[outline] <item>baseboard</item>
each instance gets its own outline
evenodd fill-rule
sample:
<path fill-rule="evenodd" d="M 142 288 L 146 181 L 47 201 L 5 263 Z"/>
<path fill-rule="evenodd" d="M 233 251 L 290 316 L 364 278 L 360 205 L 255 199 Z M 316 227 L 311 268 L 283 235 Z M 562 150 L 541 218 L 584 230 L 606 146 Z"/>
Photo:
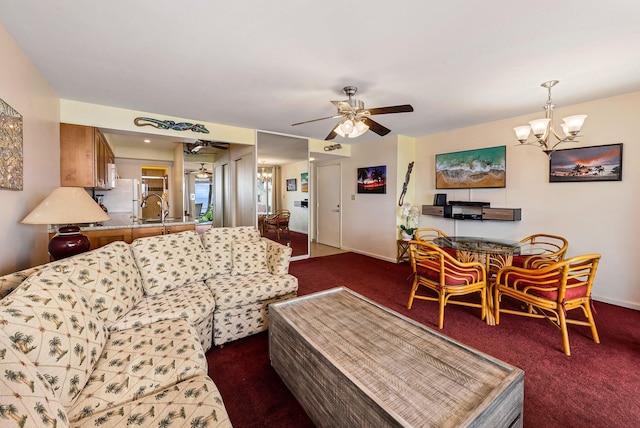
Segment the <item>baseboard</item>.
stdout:
<path fill-rule="evenodd" d="M 593 300 L 602 302 L 631 309 L 638 310 L 640 311 L 640 303 L 623 300 L 609 298 L 604 296 L 592 295 Z"/>
<path fill-rule="evenodd" d="M 391 258 L 383 256 L 376 254 L 370 253 L 355 249 L 342 246 L 344 247 L 340 248 L 345 251 L 353 252 L 354 253 L 363 255 L 381 260 L 389 262 L 396 263 L 396 258 Z"/>

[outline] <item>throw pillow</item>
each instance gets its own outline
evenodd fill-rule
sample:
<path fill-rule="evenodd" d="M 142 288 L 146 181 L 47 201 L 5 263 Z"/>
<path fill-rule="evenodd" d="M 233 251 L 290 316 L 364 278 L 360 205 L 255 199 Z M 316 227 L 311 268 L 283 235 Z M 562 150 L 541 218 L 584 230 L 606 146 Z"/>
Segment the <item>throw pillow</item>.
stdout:
<path fill-rule="evenodd" d="M 269 272 L 267 264 L 267 246 L 266 242 L 260 241 L 255 242 L 232 242 L 232 257 L 233 261 L 232 270 L 232 275 L 243 275 L 257 273 L 267 273 Z"/>

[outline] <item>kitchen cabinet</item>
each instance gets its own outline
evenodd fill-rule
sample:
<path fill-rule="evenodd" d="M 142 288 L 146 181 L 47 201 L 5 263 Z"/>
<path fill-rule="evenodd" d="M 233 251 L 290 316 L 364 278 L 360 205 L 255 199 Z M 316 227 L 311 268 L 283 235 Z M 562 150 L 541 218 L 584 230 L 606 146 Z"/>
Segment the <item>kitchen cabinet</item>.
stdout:
<path fill-rule="evenodd" d="M 110 189 L 109 164 L 114 164 L 115 158 L 113 152 L 102 134 L 97 128 L 81 125 L 60 123 L 60 176 L 61 186 L 70 186 L 100 189 Z"/>
<path fill-rule="evenodd" d="M 132 228 L 124 228 L 122 229 L 99 230 L 93 231 L 86 231 L 82 233 L 90 239 L 90 249 L 92 250 L 116 241 L 124 241 L 128 243 L 132 242 Z"/>
<path fill-rule="evenodd" d="M 153 226 L 155 227 L 150 227 L 138 228 L 132 229 L 132 239 L 134 240 L 138 238 L 145 237 L 161 235 L 165 233 L 165 227 L 161 226 Z"/>
<path fill-rule="evenodd" d="M 189 230 L 195 230 L 195 224 L 181 225 L 165 224 L 165 226 L 156 226 L 148 227 L 132 228 L 132 240 L 142 237 L 154 236 L 159 235 L 166 234 L 177 233 Z"/>
<path fill-rule="evenodd" d="M 100 229 L 99 227 L 93 228 L 95 230 L 81 230 L 81 233 L 89 238 L 91 251 L 116 241 L 123 241 L 130 244 L 134 240 L 141 237 L 144 237 L 181 232 L 189 230 L 195 230 L 195 224 L 179 224 L 175 225 L 169 224 L 163 226 L 124 227 L 115 229 Z M 56 234 L 53 232 L 49 232 L 49 240 Z"/>

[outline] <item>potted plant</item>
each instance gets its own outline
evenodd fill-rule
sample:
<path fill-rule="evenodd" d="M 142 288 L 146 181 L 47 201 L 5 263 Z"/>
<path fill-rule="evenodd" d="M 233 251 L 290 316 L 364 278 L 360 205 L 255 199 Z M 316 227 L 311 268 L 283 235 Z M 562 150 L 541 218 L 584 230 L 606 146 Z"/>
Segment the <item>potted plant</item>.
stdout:
<path fill-rule="evenodd" d="M 404 220 L 404 223 L 400 225 L 402 239 L 408 241 L 412 239 L 418 225 L 420 212 L 418 206 L 413 206 L 409 203 L 405 203 L 402 207 L 402 216 Z"/>

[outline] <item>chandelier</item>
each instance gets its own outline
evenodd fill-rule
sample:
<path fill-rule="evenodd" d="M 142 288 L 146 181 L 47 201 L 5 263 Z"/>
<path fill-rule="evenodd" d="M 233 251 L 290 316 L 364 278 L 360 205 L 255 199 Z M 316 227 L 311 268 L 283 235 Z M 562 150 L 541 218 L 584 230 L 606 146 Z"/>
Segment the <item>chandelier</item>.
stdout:
<path fill-rule="evenodd" d="M 259 167 L 258 170 L 258 180 L 263 183 L 266 183 L 271 182 L 273 173 L 272 172 L 272 168 L 270 167 Z"/>
<path fill-rule="evenodd" d="M 563 131 L 564 136 L 555 131 L 553 127 L 553 110 L 556 106 L 552 103 L 551 94 L 551 88 L 560 82 L 557 80 L 551 80 L 541 84 L 542 87 L 547 88 L 548 92 L 548 97 L 545 107 L 545 118 L 530 121 L 529 125 L 519 126 L 514 128 L 516 136 L 520 143 L 524 145 L 537 145 L 549 156 L 554 152 L 559 144 L 575 140 L 587 116 L 588 115 L 574 115 L 563 118 L 563 123 L 560 125 Z M 529 141 L 529 133 L 533 133 L 535 140 Z M 551 134 L 557 142 L 549 141 Z"/>
<path fill-rule="evenodd" d="M 370 127 L 362 121 L 357 119 L 347 118 L 342 121 L 338 123 L 334 130 L 334 132 L 341 136 L 341 137 L 354 138 L 358 137 L 365 133 Z"/>

